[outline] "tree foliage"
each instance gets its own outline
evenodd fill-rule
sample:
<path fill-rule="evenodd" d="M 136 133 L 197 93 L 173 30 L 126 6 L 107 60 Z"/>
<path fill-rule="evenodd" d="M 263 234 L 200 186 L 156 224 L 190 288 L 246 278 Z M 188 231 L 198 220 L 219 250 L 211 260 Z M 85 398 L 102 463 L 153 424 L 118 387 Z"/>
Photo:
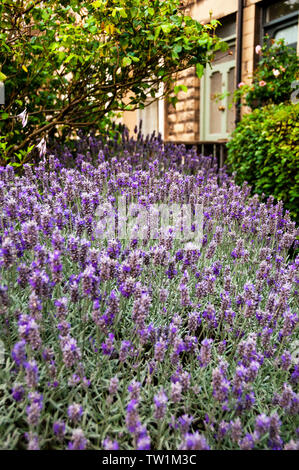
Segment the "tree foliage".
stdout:
<path fill-rule="evenodd" d="M 195 65 L 200 76 L 216 50 L 224 46 L 215 34 L 216 20 L 205 26 L 185 15 L 178 0 L 98 0 L 94 1 L 70 0 L 49 0 L 45 2 L 36 0 L 3 0 L 0 9 L 0 80 L 5 80 L 6 101 L 0 117 L 0 132 L 8 141 L 7 153 L 11 154 L 25 149 L 49 133 L 62 132 L 66 129 L 101 127 L 111 112 L 143 106 L 148 96 L 157 97 L 159 83 L 164 82 L 164 94 L 169 95 L 175 73 Z M 28 112 L 28 123 L 23 130 L 21 121 L 16 117 L 26 108 Z"/>

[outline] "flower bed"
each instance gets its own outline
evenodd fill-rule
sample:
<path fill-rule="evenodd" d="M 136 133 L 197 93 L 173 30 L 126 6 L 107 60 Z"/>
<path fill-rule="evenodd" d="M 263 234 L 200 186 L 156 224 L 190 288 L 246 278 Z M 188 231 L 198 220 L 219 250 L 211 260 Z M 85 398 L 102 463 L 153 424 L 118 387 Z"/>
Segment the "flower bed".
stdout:
<path fill-rule="evenodd" d="M 163 145 L 159 139 L 139 143 L 141 138 L 121 143 L 89 143 L 91 149 L 86 161 L 77 153 L 75 168 L 68 168 L 53 156 L 33 169 L 28 164 L 22 177 L 16 177 L 11 167 L 2 168 L 0 174 L 1 228 L 1 287 L 0 291 L 2 355 L 0 405 L 0 447 L 10 449 L 219 449 L 298 449 L 298 395 L 296 391 L 299 375 L 297 356 L 298 342 L 296 306 L 296 272 L 299 258 L 289 260 L 288 253 L 299 232 L 280 203 L 275 206 L 271 197 L 264 203 L 251 194 L 246 184 L 239 188 L 223 171 L 218 174 L 211 158 L 196 156 L 195 152 Z M 133 212 L 159 203 L 203 206 L 203 235 L 201 248 L 192 248 L 176 239 L 176 227 L 161 228 L 158 238 L 145 237 L 128 241 L 99 237 L 100 208 L 116 208 L 121 196 L 134 205 Z M 201 228 L 194 224 L 193 233 Z"/>

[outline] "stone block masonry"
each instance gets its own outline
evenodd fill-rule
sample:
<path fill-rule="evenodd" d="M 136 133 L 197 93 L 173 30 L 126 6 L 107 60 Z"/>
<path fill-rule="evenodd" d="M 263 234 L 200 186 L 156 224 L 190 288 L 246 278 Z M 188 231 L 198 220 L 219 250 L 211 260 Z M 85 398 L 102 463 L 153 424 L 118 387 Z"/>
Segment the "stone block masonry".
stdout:
<path fill-rule="evenodd" d="M 199 119 L 200 81 L 196 75 L 194 67 L 179 73 L 176 85 L 186 85 L 188 89 L 187 93 L 182 91 L 177 95 L 178 101 L 175 108 L 170 104 L 166 104 L 165 116 L 166 126 L 166 132 L 165 134 L 166 140 L 173 141 L 192 141 L 199 140 Z"/>

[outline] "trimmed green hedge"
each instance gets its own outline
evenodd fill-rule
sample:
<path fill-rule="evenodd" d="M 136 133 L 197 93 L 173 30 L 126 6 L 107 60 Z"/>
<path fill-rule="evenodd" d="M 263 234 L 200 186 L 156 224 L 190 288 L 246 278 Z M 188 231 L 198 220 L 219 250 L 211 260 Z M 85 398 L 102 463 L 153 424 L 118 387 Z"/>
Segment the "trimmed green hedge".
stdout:
<path fill-rule="evenodd" d="M 236 179 L 239 184 L 246 181 L 252 186 L 253 191 L 259 194 L 272 195 L 278 200 L 283 200 L 285 208 L 290 210 L 292 216 L 298 221 L 299 217 L 299 152 L 298 148 L 299 136 L 299 104 L 280 104 L 266 106 L 259 109 L 255 109 L 252 113 L 245 115 L 232 134 L 232 138 L 228 143 L 228 165 L 231 170 L 236 172 Z"/>

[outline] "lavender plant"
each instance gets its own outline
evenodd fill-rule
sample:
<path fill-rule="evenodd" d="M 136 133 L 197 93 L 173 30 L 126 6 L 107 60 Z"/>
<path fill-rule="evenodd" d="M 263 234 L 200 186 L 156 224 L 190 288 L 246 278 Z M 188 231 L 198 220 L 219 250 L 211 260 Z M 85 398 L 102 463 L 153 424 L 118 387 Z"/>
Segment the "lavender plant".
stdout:
<path fill-rule="evenodd" d="M 299 368 L 297 355 L 298 341 L 297 287 L 299 258 L 289 258 L 289 248 L 296 243 L 298 230 L 281 202 L 274 204 L 271 196 L 263 203 L 245 183 L 241 188 L 222 169 L 219 174 L 212 158 L 197 155 L 195 151 L 163 144 L 160 138 L 130 138 L 125 134 L 119 139 L 105 141 L 82 137 L 74 149 L 53 150 L 35 167 L 25 165 L 23 175 L 17 176 L 11 165 L 0 169 L 1 241 L 0 257 L 1 275 L 0 285 L 1 339 L 4 345 L 4 361 L 1 365 L 0 424 L 0 448 L 5 449 L 184 449 L 195 450 L 218 449 L 299 449 L 298 392 Z M 109 204 L 115 207 L 121 196 L 134 206 L 134 211 L 159 203 L 203 205 L 203 236 L 201 248 L 189 248 L 174 238 L 175 228 L 170 226 L 156 238 L 128 239 L 98 237 L 99 212 Z"/>

